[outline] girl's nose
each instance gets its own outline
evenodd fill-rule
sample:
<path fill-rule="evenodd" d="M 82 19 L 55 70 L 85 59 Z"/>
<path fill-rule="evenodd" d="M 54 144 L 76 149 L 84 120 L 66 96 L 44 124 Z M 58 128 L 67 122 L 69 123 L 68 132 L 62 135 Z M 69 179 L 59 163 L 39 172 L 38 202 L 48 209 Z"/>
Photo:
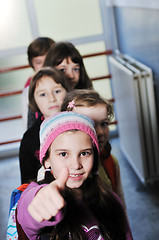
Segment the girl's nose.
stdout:
<path fill-rule="evenodd" d="M 77 157 L 71 157 L 70 162 L 70 167 L 75 170 L 80 169 L 81 168 L 81 164 L 79 158 Z"/>
<path fill-rule="evenodd" d="M 98 136 L 103 135 L 103 131 L 101 127 L 102 126 L 97 125 L 99 126 L 96 126 L 95 128 L 97 135 Z"/>
<path fill-rule="evenodd" d="M 68 69 L 66 73 L 67 78 L 73 79 L 74 77 L 74 73 L 72 69 Z"/>
<path fill-rule="evenodd" d="M 49 99 L 49 100 L 53 102 L 56 101 L 56 97 L 55 97 L 54 93 L 51 93 Z"/>

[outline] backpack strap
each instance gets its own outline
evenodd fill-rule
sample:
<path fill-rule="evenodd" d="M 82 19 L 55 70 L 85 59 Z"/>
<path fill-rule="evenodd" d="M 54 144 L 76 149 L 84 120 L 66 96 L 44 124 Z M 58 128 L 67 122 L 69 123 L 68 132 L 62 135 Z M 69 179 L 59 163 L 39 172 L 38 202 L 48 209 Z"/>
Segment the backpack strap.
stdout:
<path fill-rule="evenodd" d="M 9 212 L 9 214 L 11 210 L 15 204 L 16 204 L 20 197 L 22 192 L 24 191 L 29 184 L 30 183 L 26 183 L 24 184 L 23 184 L 14 190 L 13 191 L 11 195 L 10 203 L 10 207 Z"/>
<path fill-rule="evenodd" d="M 10 211 L 8 220 L 7 231 L 7 235 L 6 239 L 9 240 L 13 240 L 18 239 L 18 235 L 16 226 L 16 222 L 15 211 L 17 207 L 17 202 L 12 208 Z"/>
<path fill-rule="evenodd" d="M 30 183 L 25 183 L 21 185 L 17 188 L 17 189 L 23 192 L 27 187 L 29 184 Z"/>
<path fill-rule="evenodd" d="M 11 195 L 10 204 L 9 215 L 8 220 L 7 231 L 7 235 L 6 239 L 9 240 L 13 240 L 18 239 L 23 240 L 23 239 L 23 238 L 19 238 L 18 235 L 19 237 L 19 232 L 17 230 L 17 223 L 16 214 L 17 204 L 22 192 L 24 191 L 29 184 L 28 182 L 27 184 L 23 184 L 14 190 Z M 25 240 L 25 239 L 24 237 L 24 240 Z"/>

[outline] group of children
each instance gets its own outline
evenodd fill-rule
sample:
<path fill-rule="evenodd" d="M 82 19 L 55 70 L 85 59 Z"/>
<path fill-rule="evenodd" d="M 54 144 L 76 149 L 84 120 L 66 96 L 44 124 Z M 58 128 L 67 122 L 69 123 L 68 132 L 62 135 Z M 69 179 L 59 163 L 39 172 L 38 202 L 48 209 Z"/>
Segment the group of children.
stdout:
<path fill-rule="evenodd" d="M 93 90 L 93 85 L 86 72 L 81 55 L 72 43 L 65 42 L 54 43 L 48 51 L 44 61 L 44 65 L 33 77 L 29 85 L 29 106 L 32 111 L 40 113 L 39 117 L 32 127 L 26 131 L 21 142 L 19 155 L 20 163 L 21 179 L 22 183 L 30 183 L 22 194 L 18 202 L 16 213 L 20 236 L 25 236 L 25 239 L 50 239 L 54 240 L 71 239 L 77 240 L 83 239 L 98 240 L 96 239 L 124 240 L 133 239 L 127 217 L 126 208 L 120 174 L 120 168 L 117 160 L 111 153 L 111 146 L 109 142 L 109 123 L 113 116 L 113 108 L 112 104 L 101 97 L 97 92 Z M 37 181 L 38 172 L 42 165 L 45 172 L 40 181 Z"/>

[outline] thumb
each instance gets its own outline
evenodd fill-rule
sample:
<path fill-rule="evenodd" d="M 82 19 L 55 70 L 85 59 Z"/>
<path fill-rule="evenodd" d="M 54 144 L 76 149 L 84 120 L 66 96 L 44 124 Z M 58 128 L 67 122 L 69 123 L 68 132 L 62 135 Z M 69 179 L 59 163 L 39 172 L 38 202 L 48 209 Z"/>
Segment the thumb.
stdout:
<path fill-rule="evenodd" d="M 62 168 L 62 169 L 57 179 L 56 178 L 56 182 L 60 190 L 63 190 L 64 189 L 69 176 L 69 172 L 67 168 Z"/>

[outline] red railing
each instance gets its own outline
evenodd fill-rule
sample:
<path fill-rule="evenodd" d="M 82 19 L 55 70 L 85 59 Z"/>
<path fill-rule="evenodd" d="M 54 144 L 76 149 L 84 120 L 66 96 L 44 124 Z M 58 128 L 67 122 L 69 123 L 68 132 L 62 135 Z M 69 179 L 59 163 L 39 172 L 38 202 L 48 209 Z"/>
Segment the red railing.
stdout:
<path fill-rule="evenodd" d="M 23 69 L 30 68 L 30 66 L 28 65 L 22 65 L 24 66 L 11 67 L 0 69 L 0 74 Z M 81 57 L 85 58 L 94 57 L 104 55 L 111 55 L 113 53 L 112 50 L 108 50 L 106 51 L 90 54 L 84 55 Z M 22 90 L 15 90 L 17 91 L 1 92 L 0 93 L 0 98 L 2 97 L 6 97 L 15 95 L 23 93 L 22 92 Z M 20 115 L 16 116 L 13 116 L 5 118 L 0 118 L 0 122 L 12 120 L 19 119 L 23 117 Z M 93 78 L 90 80 L 95 81 L 105 79 L 111 79 L 112 76 L 109 74 L 110 75 L 101 76 Z M 4 142 L 0 142 L 0 145 L 2 145 L 10 143 L 18 142 L 22 139 L 17 139 L 19 140 L 15 140 Z M 109 124 L 113 125 L 111 124 L 117 124 L 117 121 L 114 121 Z M 114 99 L 110 99 L 110 101 L 114 102 Z"/>
<path fill-rule="evenodd" d="M 29 68 L 31 67 L 29 65 L 25 65 L 23 66 L 12 67 L 4 68 L 0 69 L 0 73 L 4 73 L 12 71 L 24 69 Z"/>
<path fill-rule="evenodd" d="M 5 97 L 15 95 L 23 93 L 22 92 L 22 90 L 17 90 L 17 91 L 3 92 L 0 93 L 0 97 Z"/>
<path fill-rule="evenodd" d="M 11 120 L 19 119 L 23 117 L 20 115 L 16 115 L 18 116 L 14 116 L 5 118 L 0 118 L 0 122 Z"/>
<path fill-rule="evenodd" d="M 81 58 L 95 57 L 95 56 L 108 55 L 112 55 L 113 53 L 113 51 L 111 50 L 106 50 L 106 51 L 94 53 L 81 56 L 83 57 Z"/>

